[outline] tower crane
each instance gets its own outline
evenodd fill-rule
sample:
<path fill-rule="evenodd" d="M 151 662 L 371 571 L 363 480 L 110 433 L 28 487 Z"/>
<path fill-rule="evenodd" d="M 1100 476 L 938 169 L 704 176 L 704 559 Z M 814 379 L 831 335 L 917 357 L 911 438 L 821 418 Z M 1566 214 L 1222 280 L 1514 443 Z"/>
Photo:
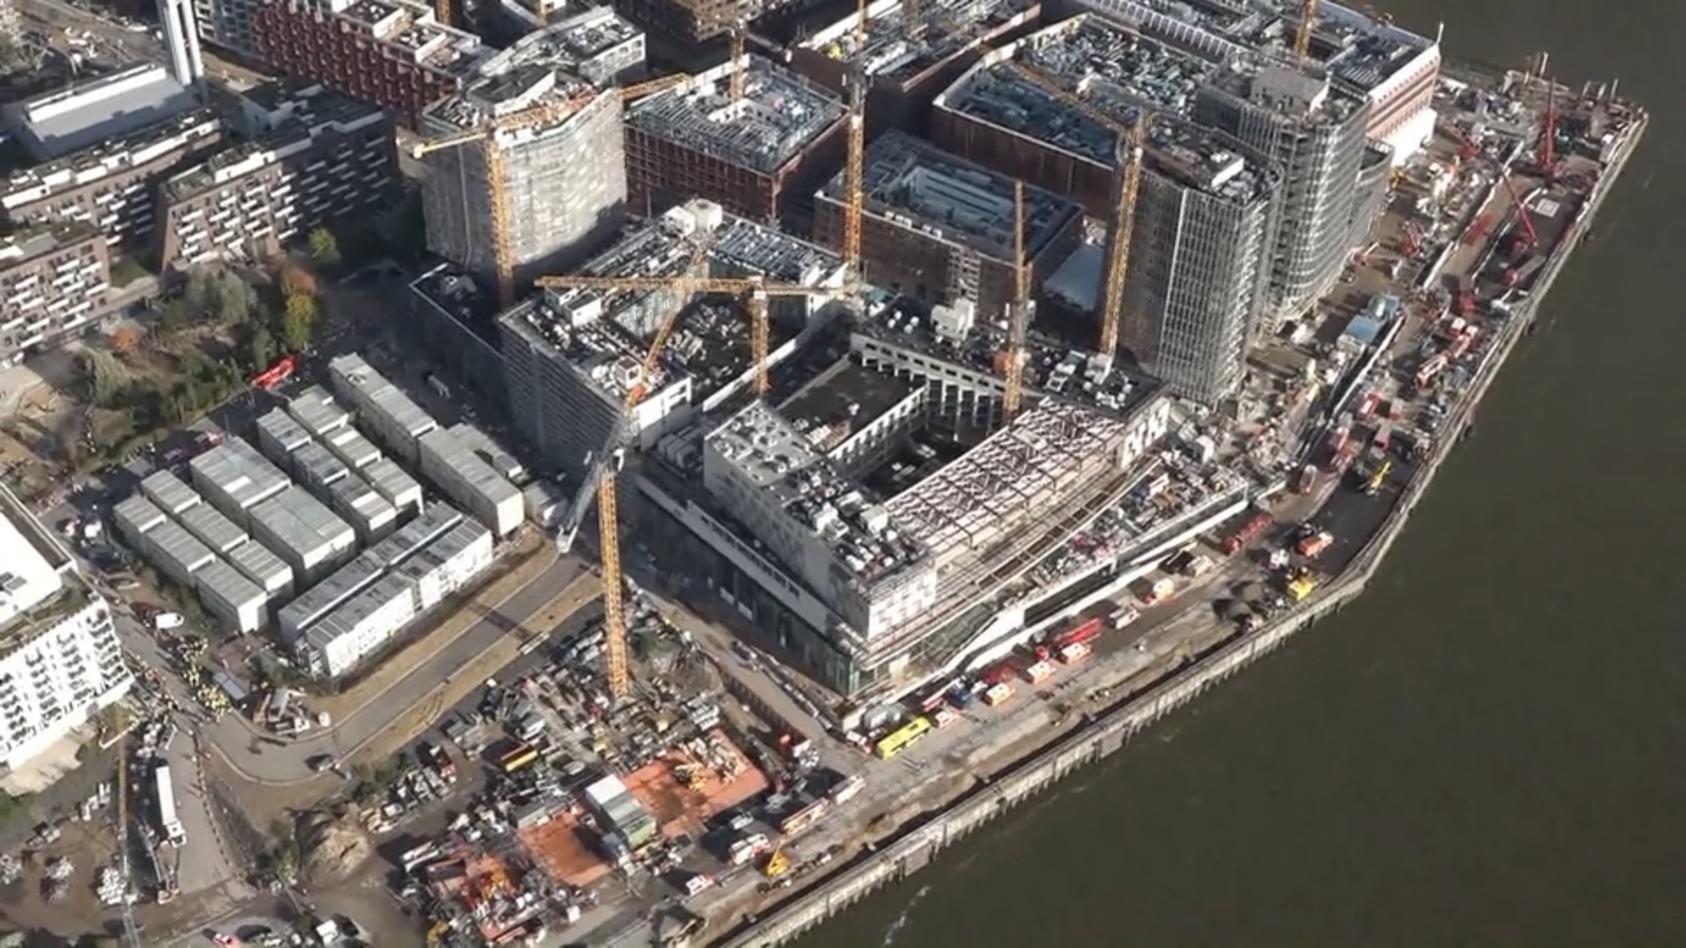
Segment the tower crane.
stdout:
<path fill-rule="evenodd" d="M 1294 53 L 1297 62 L 1303 63 L 1308 56 L 1313 27 L 1320 0 L 1302 0 L 1299 22 L 1294 43 Z"/>
<path fill-rule="evenodd" d="M 862 231 L 864 211 L 864 119 L 865 81 L 864 72 L 857 66 L 851 73 L 849 107 L 847 121 L 847 148 L 845 175 L 845 204 L 841 256 L 853 279 L 858 282 L 865 278 L 862 269 Z M 858 28 L 863 39 L 865 35 L 865 4 L 862 0 Z"/>
<path fill-rule="evenodd" d="M 1128 267 L 1136 204 L 1144 162 L 1146 135 L 1152 115 L 1144 112 L 1133 125 L 1126 126 L 1042 74 L 1010 58 L 1004 62 L 1015 72 L 1051 96 L 1076 108 L 1117 135 L 1121 143 L 1121 180 L 1111 222 L 1101 296 L 1101 320 L 1098 350 L 1103 356 L 1114 356 L 1119 341 L 1123 296 Z"/>
<path fill-rule="evenodd" d="M 1024 183 L 1020 180 L 1014 180 L 1014 256 L 1015 294 L 1010 315 L 1008 346 L 1005 354 L 1003 412 L 1003 423 L 1009 423 L 1017 416 L 1021 405 L 1024 361 L 1024 346 L 1029 317 L 1030 265 L 1025 256 L 1025 228 Z"/>
<path fill-rule="evenodd" d="M 621 425 L 595 466 L 607 670 L 611 697 L 617 701 L 627 696 L 629 684 L 622 576 L 618 546 L 618 476 L 631 435 L 630 418 L 647 393 L 650 376 L 687 306 L 688 297 L 697 292 L 731 294 L 743 299 L 752 319 L 751 335 L 757 397 L 764 396 L 769 388 L 767 302 L 773 296 L 843 295 L 851 290 L 769 283 L 758 278 L 713 278 L 684 275 L 661 277 L 544 276 L 535 285 L 552 289 L 591 289 L 603 291 L 677 291 L 682 297 L 659 328 L 624 399 Z M 582 494 L 557 540 L 566 551 L 584 515 L 580 502 L 588 495 Z M 693 259 L 692 271 L 700 260 Z"/>
<path fill-rule="evenodd" d="M 412 156 L 418 159 L 435 152 L 472 143 L 479 143 L 486 174 L 491 210 L 493 260 L 501 305 L 510 306 L 515 300 L 514 255 L 503 148 L 499 147 L 497 140 L 499 133 L 511 133 L 552 123 L 569 117 L 597 99 L 603 90 L 594 89 L 568 99 L 532 106 L 489 121 L 473 130 L 419 143 L 412 150 Z M 690 77 L 681 73 L 621 88 L 618 92 L 624 101 L 659 92 L 686 80 Z"/>

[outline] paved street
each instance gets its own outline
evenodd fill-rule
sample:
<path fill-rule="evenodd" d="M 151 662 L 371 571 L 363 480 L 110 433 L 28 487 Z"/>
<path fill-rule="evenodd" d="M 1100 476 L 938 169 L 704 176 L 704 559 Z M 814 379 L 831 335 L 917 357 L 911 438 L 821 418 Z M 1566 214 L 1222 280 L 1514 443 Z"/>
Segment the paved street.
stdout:
<path fill-rule="evenodd" d="M 322 753 L 341 759 L 366 743 L 490 645 L 541 610 L 582 571 L 577 559 L 564 558 L 557 561 L 525 585 L 467 631 L 359 711 L 325 731 L 312 732 L 298 739 L 284 740 L 257 732 L 239 715 L 224 715 L 204 729 L 208 740 L 233 768 L 252 781 L 275 784 L 294 783 L 315 778 L 307 760 Z"/>

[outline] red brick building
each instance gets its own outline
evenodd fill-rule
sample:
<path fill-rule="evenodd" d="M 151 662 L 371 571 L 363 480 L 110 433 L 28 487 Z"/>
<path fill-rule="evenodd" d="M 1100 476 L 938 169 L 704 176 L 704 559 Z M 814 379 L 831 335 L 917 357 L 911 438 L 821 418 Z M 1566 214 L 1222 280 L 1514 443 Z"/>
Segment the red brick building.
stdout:
<path fill-rule="evenodd" d="M 470 69 L 490 53 L 474 35 L 439 24 L 430 8 L 407 0 L 356 0 L 316 3 L 305 0 L 263 0 L 254 20 L 254 41 L 261 56 L 276 69 L 292 76 L 318 81 L 331 89 L 407 116 L 416 116 L 427 104 L 459 91 Z"/>

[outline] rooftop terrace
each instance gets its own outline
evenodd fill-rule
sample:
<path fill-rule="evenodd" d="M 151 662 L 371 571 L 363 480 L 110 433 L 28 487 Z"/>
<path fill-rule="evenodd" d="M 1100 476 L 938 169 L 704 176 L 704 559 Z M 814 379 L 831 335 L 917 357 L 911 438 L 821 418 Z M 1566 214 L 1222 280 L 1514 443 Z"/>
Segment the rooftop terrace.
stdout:
<path fill-rule="evenodd" d="M 0 208 L 11 209 L 45 198 L 54 193 L 82 186 L 144 164 L 185 144 L 222 134 L 222 123 L 212 109 L 194 109 L 127 136 L 107 140 L 56 160 L 39 164 L 12 174 L 0 186 Z"/>
<path fill-rule="evenodd" d="M 802 150 L 844 116 L 844 106 L 836 96 L 758 55 L 749 55 L 744 99 L 734 102 L 729 95 L 730 62 L 701 74 L 680 87 L 650 96 L 627 108 L 627 125 L 645 133 L 673 141 L 731 163 L 766 174 L 775 173 L 800 154 Z"/>

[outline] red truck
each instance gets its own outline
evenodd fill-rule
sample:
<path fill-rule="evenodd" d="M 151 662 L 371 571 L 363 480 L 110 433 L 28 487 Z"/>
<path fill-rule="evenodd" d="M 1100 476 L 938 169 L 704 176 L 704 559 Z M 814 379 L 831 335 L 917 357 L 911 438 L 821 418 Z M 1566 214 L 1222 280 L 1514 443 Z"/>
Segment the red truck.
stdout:
<path fill-rule="evenodd" d="M 1264 511 L 1255 511 L 1240 528 L 1226 537 L 1219 548 L 1226 555 L 1233 555 L 1255 539 L 1274 522 L 1270 514 Z"/>
<path fill-rule="evenodd" d="M 263 372 L 257 374 L 251 379 L 251 383 L 254 387 L 269 390 L 292 375 L 296 368 L 296 357 L 289 355 L 279 360 Z"/>

